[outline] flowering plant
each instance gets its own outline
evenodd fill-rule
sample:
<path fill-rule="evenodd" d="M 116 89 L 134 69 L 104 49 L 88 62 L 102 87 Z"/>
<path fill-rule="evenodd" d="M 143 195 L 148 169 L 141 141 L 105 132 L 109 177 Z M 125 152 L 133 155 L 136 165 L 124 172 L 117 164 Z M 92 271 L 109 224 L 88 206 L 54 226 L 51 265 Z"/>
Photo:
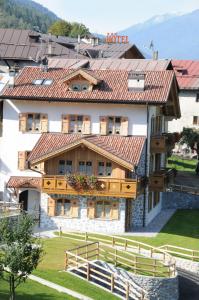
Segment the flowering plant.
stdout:
<path fill-rule="evenodd" d="M 67 181 L 70 186 L 77 190 L 91 190 L 98 189 L 99 187 L 99 183 L 98 178 L 92 175 L 92 176 L 77 174 L 74 175 L 67 175 L 66 178 Z"/>

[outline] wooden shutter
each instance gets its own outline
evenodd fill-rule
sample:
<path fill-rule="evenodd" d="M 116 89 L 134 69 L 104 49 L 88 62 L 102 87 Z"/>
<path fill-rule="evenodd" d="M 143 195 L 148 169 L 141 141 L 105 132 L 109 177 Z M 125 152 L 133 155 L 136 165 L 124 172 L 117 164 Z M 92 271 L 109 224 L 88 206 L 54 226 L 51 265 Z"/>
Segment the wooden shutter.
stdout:
<path fill-rule="evenodd" d="M 90 134 L 91 132 L 91 123 L 90 116 L 83 116 L 83 134 Z"/>
<path fill-rule="evenodd" d="M 88 200 L 87 203 L 87 215 L 89 219 L 94 219 L 95 217 L 95 201 L 91 200 Z"/>
<path fill-rule="evenodd" d="M 119 218 L 119 202 L 114 202 L 112 203 L 111 214 L 111 219 L 114 220 L 118 220 Z"/>
<path fill-rule="evenodd" d="M 50 197 L 48 199 L 48 216 L 55 216 L 56 206 L 56 200 Z"/>
<path fill-rule="evenodd" d="M 79 216 L 79 200 L 75 199 L 76 200 L 71 200 L 71 217 L 74 218 L 78 218 Z"/>
<path fill-rule="evenodd" d="M 41 114 L 40 117 L 40 131 L 43 132 L 48 132 L 48 115 L 46 114 Z"/>
<path fill-rule="evenodd" d="M 121 133 L 120 134 L 124 136 L 128 136 L 128 118 L 126 117 L 122 117 L 121 120 Z"/>
<path fill-rule="evenodd" d="M 69 133 L 69 115 L 64 115 L 63 113 L 62 118 L 62 123 L 61 132 L 64 133 Z"/>
<path fill-rule="evenodd" d="M 108 118 L 106 116 L 102 116 L 101 118 L 100 116 L 100 134 L 103 135 L 107 135 L 108 122 Z"/>
<path fill-rule="evenodd" d="M 20 113 L 19 116 L 19 131 L 24 132 L 28 131 L 27 130 L 26 123 L 27 125 L 27 114 L 25 113 Z"/>
<path fill-rule="evenodd" d="M 23 170 L 27 169 L 27 151 L 19 151 L 18 154 L 18 169 L 22 171 Z"/>

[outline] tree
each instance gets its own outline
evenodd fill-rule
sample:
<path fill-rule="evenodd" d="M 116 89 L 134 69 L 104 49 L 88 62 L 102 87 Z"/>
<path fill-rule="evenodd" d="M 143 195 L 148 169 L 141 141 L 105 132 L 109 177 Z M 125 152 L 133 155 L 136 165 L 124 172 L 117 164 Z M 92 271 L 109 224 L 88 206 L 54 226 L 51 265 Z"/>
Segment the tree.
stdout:
<path fill-rule="evenodd" d="M 78 37 L 78 35 L 82 36 L 86 36 L 85 35 L 90 33 L 88 28 L 83 24 L 81 23 L 73 22 L 72 24 L 71 22 L 71 27 L 72 27 L 70 32 L 70 36 L 76 38 L 74 37 Z"/>
<path fill-rule="evenodd" d="M 183 144 L 185 143 L 186 144 L 193 150 L 195 150 L 197 153 L 198 159 L 199 161 L 199 130 L 194 128 L 183 128 L 183 130 L 181 134 L 181 138 L 180 143 Z"/>
<path fill-rule="evenodd" d="M 38 239 L 33 236 L 33 230 L 34 222 L 31 216 L 26 214 L 22 214 L 15 220 L 8 217 L 3 218 L 0 222 L 0 245 L 1 243 L 0 252 L 0 277 L 5 280 L 9 282 L 10 288 L 10 300 L 15 300 L 15 290 L 17 286 L 26 280 L 28 276 L 37 266 L 43 254 L 43 250 L 40 243 Z"/>
<path fill-rule="evenodd" d="M 52 34 L 57 36 L 61 35 L 59 36 L 69 36 L 71 29 L 72 28 L 70 23 L 66 21 L 62 20 L 59 20 L 55 22 L 49 27 L 48 31 Z"/>

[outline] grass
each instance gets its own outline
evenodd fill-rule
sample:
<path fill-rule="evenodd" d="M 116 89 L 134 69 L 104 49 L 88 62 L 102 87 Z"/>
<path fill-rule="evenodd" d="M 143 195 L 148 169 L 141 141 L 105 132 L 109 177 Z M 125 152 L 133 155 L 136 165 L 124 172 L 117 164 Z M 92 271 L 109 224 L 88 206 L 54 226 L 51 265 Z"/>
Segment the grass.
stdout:
<path fill-rule="evenodd" d="M 184 159 L 174 155 L 168 159 L 168 165 L 166 165 L 170 168 L 174 168 L 178 170 L 179 171 L 183 171 L 195 173 L 196 163 L 197 165 L 197 160 L 195 159 Z"/>
<path fill-rule="evenodd" d="M 63 300 L 75 300 L 76 298 L 70 296 L 59 292 L 40 284 L 31 280 L 27 280 L 26 282 L 21 284 L 16 290 L 16 300 L 33 300 L 31 299 L 38 300 L 58 300 L 56 299 Z M 9 298 L 9 286 L 7 282 L 2 280 L 0 280 L 0 300 L 8 300 Z"/>

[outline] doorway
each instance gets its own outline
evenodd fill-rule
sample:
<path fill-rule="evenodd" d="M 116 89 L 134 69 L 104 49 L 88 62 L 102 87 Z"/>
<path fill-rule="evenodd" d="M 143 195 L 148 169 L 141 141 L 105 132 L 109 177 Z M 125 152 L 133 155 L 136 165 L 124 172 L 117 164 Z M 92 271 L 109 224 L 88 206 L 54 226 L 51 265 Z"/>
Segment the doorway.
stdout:
<path fill-rule="evenodd" d="M 22 203 L 22 209 L 25 211 L 29 210 L 28 209 L 28 190 L 24 190 L 26 191 L 21 192 L 19 196 L 19 203 Z"/>

